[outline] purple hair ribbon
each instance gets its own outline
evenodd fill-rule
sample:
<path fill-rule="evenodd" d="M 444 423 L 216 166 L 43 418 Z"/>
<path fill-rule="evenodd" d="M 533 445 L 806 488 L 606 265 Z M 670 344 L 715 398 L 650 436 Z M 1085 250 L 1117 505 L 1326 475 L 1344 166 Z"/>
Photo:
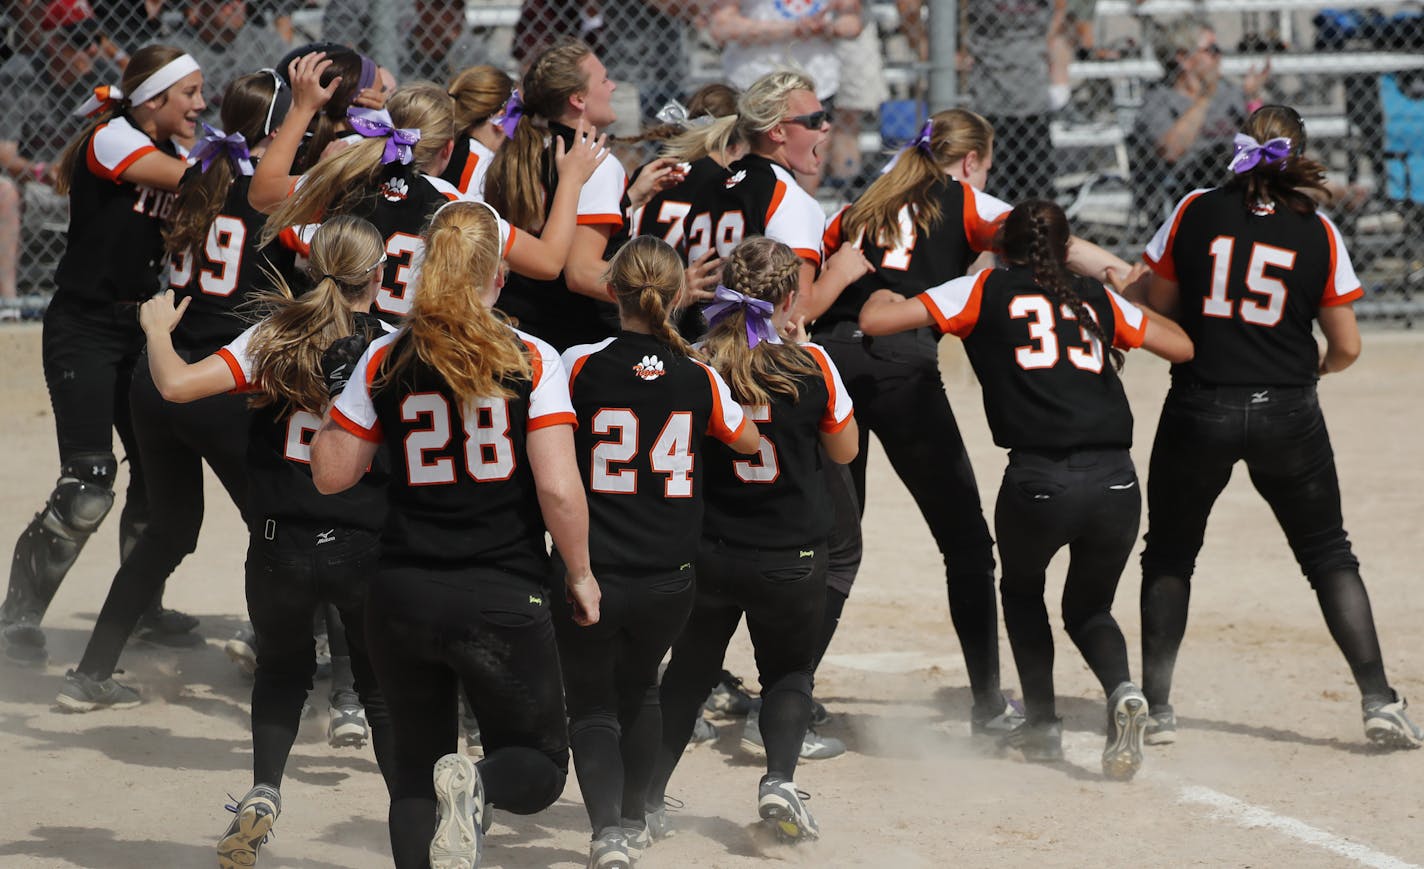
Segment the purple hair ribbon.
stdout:
<path fill-rule="evenodd" d="M 353 131 L 366 138 L 385 138 L 385 146 L 381 159 L 382 165 L 397 162 L 409 165 L 413 160 L 412 146 L 421 140 L 420 129 L 408 128 L 396 128 L 388 112 L 383 109 L 378 110 L 354 107 L 347 110 L 347 118 Z"/>
<path fill-rule="evenodd" d="M 206 173 L 214 161 L 221 156 L 227 157 L 241 175 L 250 176 L 254 173 L 247 142 L 241 133 L 227 134 L 203 122 L 204 134 L 189 153 L 189 159 L 201 166 L 201 171 Z"/>
<path fill-rule="evenodd" d="M 518 89 L 512 91 L 505 104 L 497 114 L 498 118 L 498 123 L 507 137 L 512 137 L 519 122 L 524 114 L 524 103 Z"/>
<path fill-rule="evenodd" d="M 1235 151 L 1229 167 L 1233 173 L 1240 174 L 1250 171 L 1259 164 L 1270 165 L 1282 163 L 1291 153 L 1292 143 L 1290 139 L 1285 137 L 1272 138 L 1264 143 L 1259 142 L 1252 137 L 1242 133 L 1236 133 L 1234 140 Z"/>
<path fill-rule="evenodd" d="M 933 119 L 927 119 L 918 136 L 911 145 L 933 156 L 932 137 L 934 125 Z"/>
<path fill-rule="evenodd" d="M 738 311 L 743 311 L 745 318 L 748 346 L 753 348 L 763 341 L 775 344 L 782 343 L 770 319 L 775 307 L 769 302 L 748 296 L 719 284 L 715 289 L 713 301 L 704 308 L 703 314 L 710 328 L 715 327 L 717 323 Z"/>

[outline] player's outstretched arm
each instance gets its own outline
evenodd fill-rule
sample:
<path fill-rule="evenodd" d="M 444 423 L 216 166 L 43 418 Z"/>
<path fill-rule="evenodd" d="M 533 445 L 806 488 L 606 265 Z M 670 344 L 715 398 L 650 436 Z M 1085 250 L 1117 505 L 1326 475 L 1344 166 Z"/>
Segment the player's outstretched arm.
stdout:
<path fill-rule="evenodd" d="M 1122 275 L 1129 274 L 1131 267 L 1119 257 L 1091 242 L 1072 235 L 1069 241 L 1067 260 L 1068 268 L 1076 274 L 1093 278 L 1106 283 L 1108 270 L 1113 270 Z"/>
<path fill-rule="evenodd" d="M 553 280 L 570 265 L 571 253 L 578 230 L 577 213 L 579 198 L 584 185 L 609 154 L 606 134 L 600 136 L 595 128 L 586 126 L 580 118 L 571 147 L 565 149 L 562 138 L 555 141 L 555 160 L 559 174 L 559 181 L 547 220 L 539 236 L 525 231 L 517 234 L 507 256 L 508 265 L 514 272 L 534 280 Z M 602 257 L 608 234 L 593 227 L 587 227 L 585 242 L 592 252 L 584 257 L 598 262 L 601 276 Z M 565 276 L 570 288 L 607 302 L 608 296 L 601 287 L 594 293 L 575 288 L 572 276 Z M 594 250 L 593 236 L 597 236 L 602 243 Z"/>
<path fill-rule="evenodd" d="M 152 297 L 140 307 L 139 318 L 148 342 L 149 369 L 157 389 L 167 402 L 184 403 L 231 391 L 237 387 L 233 373 L 225 361 L 215 354 L 190 364 L 178 355 L 172 344 L 171 334 L 191 301 L 191 297 L 185 297 L 176 307 L 173 302 L 174 292 L 169 290 Z"/>
<path fill-rule="evenodd" d="M 908 299 L 888 289 L 881 289 L 872 294 L 860 311 L 859 324 L 863 333 L 873 336 L 888 335 L 920 327 L 933 325 L 933 319 L 927 307 L 912 299 Z"/>

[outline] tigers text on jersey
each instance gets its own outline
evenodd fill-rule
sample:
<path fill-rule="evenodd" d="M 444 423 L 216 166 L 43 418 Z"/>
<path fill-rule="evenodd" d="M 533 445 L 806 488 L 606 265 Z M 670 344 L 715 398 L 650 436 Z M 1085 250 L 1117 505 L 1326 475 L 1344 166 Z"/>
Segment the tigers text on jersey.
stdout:
<path fill-rule="evenodd" d="M 594 343 L 616 332 L 617 315 L 614 305 L 569 290 L 563 274 L 550 281 L 538 281 L 511 272 L 497 304 L 498 308 L 517 319 L 519 326 L 562 350 L 578 344 Z M 612 227 L 608 251 L 616 250 L 620 236 L 626 235 L 623 203 L 626 184 L 626 173 L 621 163 L 610 157 L 602 162 L 582 188 L 577 207 L 577 221 L 579 225 Z M 559 182 L 553 158 L 553 140 L 542 154 L 541 176 L 544 180 L 544 213 L 547 220 Z M 566 147 L 573 147 L 574 129 L 552 122 L 549 130 L 564 140 Z"/>
<path fill-rule="evenodd" d="M 455 147 L 446 168 L 439 177 L 454 187 L 465 198 L 483 201 L 485 178 L 495 153 L 478 140 L 470 136 L 457 136 L 454 141 Z"/>
<path fill-rule="evenodd" d="M 378 453 L 371 469 L 350 489 L 336 495 L 321 495 L 312 482 L 310 467 L 310 443 L 322 424 L 321 417 L 305 411 L 293 412 L 273 404 L 254 412 L 246 462 L 248 514 L 252 533 L 263 534 L 266 520 L 299 523 L 307 527 L 328 524 L 334 527 L 380 532 L 387 513 L 385 490 L 389 475 L 385 453 Z M 253 336 L 262 326 L 261 322 L 249 328 L 217 352 L 233 374 L 237 392 L 254 391 L 253 372 L 255 361 L 249 349 Z"/>
<path fill-rule="evenodd" d="M 829 494 L 825 486 L 819 445 L 821 432 L 833 433 L 844 429 L 853 415 L 852 401 L 833 362 L 821 346 L 811 343 L 800 345 L 814 361 L 820 373 L 799 378 L 797 401 L 773 392 L 771 404 L 747 407 L 747 417 L 757 424 L 760 437 L 758 453 L 742 456 L 719 444 L 708 444 L 704 537 L 749 547 L 780 549 L 819 542 L 829 534 L 833 520 Z"/>
<path fill-rule="evenodd" d="M 160 225 L 171 213 L 175 193 L 123 181 L 120 175 L 141 158 L 158 151 L 176 157 L 178 149 L 171 143 L 157 144 L 121 113 L 95 129 L 83 147 L 83 159 L 74 161 L 69 197 L 69 221 L 66 248 L 54 276 L 59 296 L 73 300 L 104 303 L 145 300 L 160 290 L 160 276 L 165 258 Z"/>
<path fill-rule="evenodd" d="M 993 249 L 998 229 L 1012 206 L 946 175 L 934 184 L 930 195 L 940 206 L 940 220 L 925 234 L 918 231 L 909 205 L 902 206 L 898 215 L 900 237 L 896 241 L 862 238 L 844 239 L 840 224 L 849 209 L 843 209 L 832 218 L 825 232 L 824 247 L 828 257 L 844 243 L 857 243 L 874 270 L 846 288 L 817 322 L 820 329 L 841 322 L 857 322 L 862 305 L 876 289 L 888 288 L 908 298 L 946 281 L 964 275 L 978 254 Z"/>
<path fill-rule="evenodd" d="M 686 263 L 694 262 L 709 250 L 715 250 L 718 257 L 726 258 L 745 236 L 762 235 L 785 244 L 803 259 L 819 267 L 822 257 L 822 237 L 826 223 L 825 215 L 816 199 L 799 186 L 791 172 L 783 166 L 761 155 L 748 155 L 730 165 L 723 184 L 706 184 L 697 189 L 684 224 L 684 249 Z"/>
<path fill-rule="evenodd" d="M 476 562 L 543 582 L 546 568 L 545 528 L 526 449 L 528 432 L 548 426 L 576 424 L 560 356 L 546 342 L 512 329 L 508 340 L 520 342 L 529 354 L 533 379 L 507 381 L 512 398 L 489 398 L 461 407 L 438 372 L 416 360 L 390 380 L 380 380 L 384 361 L 409 337 L 404 331 L 375 340 L 358 363 L 349 385 L 332 406 L 331 420 L 355 436 L 389 445 L 392 480 L 388 490 L 389 514 L 383 534 L 383 553 L 397 562 L 433 566 L 467 566 Z"/>
<path fill-rule="evenodd" d="M 569 373 L 571 400 L 579 421 L 575 437 L 580 469 L 589 500 L 591 561 L 594 566 L 666 570 L 695 560 L 702 531 L 704 497 L 702 490 L 704 438 L 731 444 L 745 427 L 744 411 L 732 398 L 720 376 L 704 363 L 676 354 L 650 335 L 625 332 L 597 344 L 576 346 L 563 353 L 563 364 Z"/>
<path fill-rule="evenodd" d="M 195 258 L 189 250 L 173 256 L 168 281 L 178 299 L 189 296 L 193 300 L 172 334 L 175 346 L 191 352 L 195 359 L 207 355 L 242 333 L 249 323 L 238 314 L 238 308 L 257 293 L 274 289 L 267 271 L 277 271 L 295 288 L 295 252 L 279 243 L 260 248 L 259 237 L 267 216 L 252 208 L 247 199 L 251 177 L 238 176 L 233 182 L 221 211 L 213 220 L 201 250 Z M 196 183 L 201 176 L 201 169 L 195 165 L 185 174 L 184 183 Z"/>
<path fill-rule="evenodd" d="M 1196 345 L 1193 360 L 1172 366 L 1173 379 L 1215 385 L 1310 385 L 1316 381 L 1320 355 L 1311 327 L 1321 307 L 1351 303 L 1364 294 L 1336 226 L 1321 213 L 1300 214 L 1286 207 L 1248 209 L 1243 191 L 1227 188 L 1196 190 L 1184 197 L 1148 245 L 1143 258 L 1158 275 L 1179 285 L 1178 321 Z"/>
<path fill-rule="evenodd" d="M 1077 310 L 1064 306 L 1058 309 L 1025 268 L 997 268 L 954 279 L 915 297 L 930 312 L 940 331 L 955 334 L 964 340 L 966 351 L 983 390 L 986 415 L 995 443 L 1007 449 L 1064 450 L 1131 446 L 1132 416 L 1122 385 L 1100 341 L 1078 323 Z M 1073 277 L 1073 285 L 1115 348 L 1130 349 L 1141 345 L 1147 327 L 1143 311 L 1091 278 Z"/>

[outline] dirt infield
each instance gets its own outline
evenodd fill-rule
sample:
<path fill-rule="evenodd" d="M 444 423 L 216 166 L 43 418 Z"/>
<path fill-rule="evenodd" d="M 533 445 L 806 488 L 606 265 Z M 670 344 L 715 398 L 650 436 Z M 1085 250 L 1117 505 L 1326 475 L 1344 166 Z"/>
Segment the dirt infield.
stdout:
<path fill-rule="evenodd" d="M 922 519 L 877 450 L 872 459 L 865 564 L 817 689 L 836 719 L 826 732 L 846 740 L 852 751 L 838 760 L 805 763 L 797 776 L 823 829 L 823 841 L 796 850 L 767 845 L 753 833 L 758 762 L 737 752 L 741 723 L 725 725 L 718 742 L 691 749 L 669 790 L 687 805 L 673 817 L 680 834 L 653 847 L 640 866 L 751 867 L 770 857 L 804 866 L 1177 865 L 1401 867 L 1424 863 L 1424 752 L 1376 755 L 1363 742 L 1356 689 L 1268 509 L 1239 472 L 1218 503 L 1207 538 L 1173 696 L 1182 726 L 1177 745 L 1151 750 L 1142 774 L 1130 785 L 1105 782 L 1098 771 L 1104 709 L 1097 685 L 1060 631 L 1057 676 L 1068 763 L 1040 768 L 987 750 L 968 737 L 968 684 L 947 614 L 942 568 Z M 225 795 L 244 793 L 250 780 L 247 702 L 251 684 L 224 658 L 220 645 L 241 623 L 244 533 L 235 510 L 210 478 L 207 520 L 199 548 L 170 583 L 169 604 L 201 616 L 208 645 L 185 653 L 133 643 L 120 664 L 148 702 L 135 709 L 69 716 L 51 710 L 64 670 L 76 664 L 117 561 L 116 521 L 109 521 L 85 551 L 49 611 L 51 662 L 43 671 L 0 664 L 0 756 L 6 809 L 0 817 L 0 867 L 193 867 L 214 865 L 213 845 L 226 824 Z M 1371 592 L 1391 680 L 1424 711 L 1424 538 L 1423 335 L 1370 333 L 1356 368 L 1324 379 L 1321 391 L 1343 479 L 1346 519 Z M 306 721 L 283 787 L 284 811 L 260 865 L 314 869 L 389 866 L 383 789 L 370 752 L 326 747 L 323 683 L 318 683 L 318 712 Z M 38 326 L 0 328 L 0 396 L 7 411 L 0 475 L 0 545 L 8 547 L 51 487 L 56 469 L 53 424 L 40 371 Z M 583 866 L 587 851 L 586 818 L 572 777 L 562 800 L 532 819 L 497 813 L 484 864 L 493 867 Z M 993 500 L 1005 457 L 989 440 L 977 389 L 955 341 L 944 350 L 949 388 L 988 504 Z M 1137 464 L 1143 471 L 1166 380 L 1166 365 L 1134 353 L 1124 377 L 1137 414 Z M 1137 661 L 1136 558 L 1122 581 L 1117 609 Z M 754 676 L 747 644 L 737 640 L 730 660 L 734 672 Z M 1018 684 L 1003 642 L 1004 683 Z M 1061 589 L 1062 557 L 1049 588 Z"/>

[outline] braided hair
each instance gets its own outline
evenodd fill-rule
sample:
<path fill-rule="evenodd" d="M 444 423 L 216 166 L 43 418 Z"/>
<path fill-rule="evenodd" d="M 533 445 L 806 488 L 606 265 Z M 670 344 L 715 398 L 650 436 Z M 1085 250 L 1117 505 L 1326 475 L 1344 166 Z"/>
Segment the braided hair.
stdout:
<path fill-rule="evenodd" d="M 1012 265 L 1029 269 L 1035 282 L 1049 297 L 1057 310 L 1071 309 L 1080 327 L 1086 330 L 1099 341 L 1108 353 L 1116 370 L 1121 370 L 1125 358 L 1122 351 L 1114 347 L 1095 314 L 1074 287 L 1074 279 L 1068 271 L 1066 261 L 1070 235 L 1067 218 L 1062 208 L 1054 202 L 1042 200 L 1029 200 L 1019 204 L 1006 218 L 1000 232 L 1000 248 L 1006 261 Z"/>

